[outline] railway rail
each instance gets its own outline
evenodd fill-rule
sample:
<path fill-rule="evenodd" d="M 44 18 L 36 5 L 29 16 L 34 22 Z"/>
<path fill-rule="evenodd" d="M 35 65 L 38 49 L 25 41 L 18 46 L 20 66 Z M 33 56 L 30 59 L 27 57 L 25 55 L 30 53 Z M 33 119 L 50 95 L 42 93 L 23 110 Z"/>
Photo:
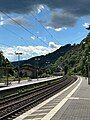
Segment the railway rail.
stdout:
<path fill-rule="evenodd" d="M 12 118 L 15 117 L 29 109 L 38 104 L 41 102 L 54 94 L 59 91 L 66 86 L 70 84 L 76 80 L 76 77 L 69 77 L 69 80 L 66 76 L 65 78 L 61 78 L 56 80 L 56 81 L 51 82 L 47 84 L 41 85 L 43 86 L 39 86 L 36 88 L 32 88 L 34 89 L 29 90 L 26 92 L 22 92 L 22 94 L 16 94 L 12 96 L 7 97 L 7 100 L 6 98 L 1 100 L 0 103 L 0 120 L 5 120 L 12 119 L 10 120 L 14 119 Z"/>

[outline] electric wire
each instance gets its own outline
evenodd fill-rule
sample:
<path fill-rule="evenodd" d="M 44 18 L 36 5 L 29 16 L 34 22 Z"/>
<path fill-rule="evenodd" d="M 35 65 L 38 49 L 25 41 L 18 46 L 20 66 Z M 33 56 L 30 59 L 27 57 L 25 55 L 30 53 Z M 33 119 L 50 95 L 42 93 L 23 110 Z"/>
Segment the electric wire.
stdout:
<path fill-rule="evenodd" d="M 44 29 L 56 42 L 57 40 L 56 39 L 45 27 L 38 19 L 39 18 L 35 17 L 33 13 L 30 13 L 33 17 Z"/>
<path fill-rule="evenodd" d="M 9 47 L 13 47 L 9 45 L 8 44 L 0 43 L 0 45 L 1 45 Z"/>
<path fill-rule="evenodd" d="M 40 40 L 45 44 L 48 46 L 48 44 L 44 41 L 42 40 L 44 39 L 42 39 L 35 34 L 33 33 L 24 26 L 19 23 L 11 17 L 6 13 L 4 11 L 0 10 L 0 12 L 7 16 L 9 18 L 19 26 L 25 30 L 25 31 L 34 36 L 36 36 L 34 37 Z"/>
<path fill-rule="evenodd" d="M 26 44 L 27 45 L 29 45 L 25 42 L 27 41 L 21 36 L 20 36 L 15 32 L 7 28 L 3 25 L 1 27 L 6 30 L 13 34 L 15 36 L 19 39 L 24 41 Z"/>
<path fill-rule="evenodd" d="M 43 24 L 39 21 L 37 17 L 36 18 L 32 12 L 29 13 L 32 15 L 32 16 L 43 28 L 54 40 L 58 42 L 56 38 L 47 30 Z M 25 7 L 24 3 L 21 4 Z M 33 9 L 32 9 L 33 11 L 35 10 Z M 28 10 L 28 9 L 27 8 L 27 10 Z"/>

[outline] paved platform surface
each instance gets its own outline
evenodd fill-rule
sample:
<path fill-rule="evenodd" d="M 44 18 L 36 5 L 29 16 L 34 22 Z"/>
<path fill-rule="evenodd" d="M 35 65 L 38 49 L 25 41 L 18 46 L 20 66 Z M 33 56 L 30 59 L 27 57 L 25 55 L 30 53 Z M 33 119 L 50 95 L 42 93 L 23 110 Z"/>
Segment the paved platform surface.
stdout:
<path fill-rule="evenodd" d="M 88 83 L 87 79 L 83 78 L 84 77 L 79 77 L 78 80 L 71 85 L 55 95 L 38 105 L 25 113 L 18 117 L 13 120 L 90 120 L 90 85 L 88 85 Z"/>
<path fill-rule="evenodd" d="M 31 79 L 30 81 L 26 80 L 21 80 L 21 82 L 19 84 L 18 81 L 14 81 L 10 83 L 12 84 L 9 84 L 8 88 L 7 86 L 5 87 L 1 87 L 0 90 L 0 91 L 9 89 L 23 86 L 33 84 L 42 82 L 47 81 L 53 80 L 57 78 L 61 78 L 63 76 L 51 76 L 53 77 L 42 78 L 38 78 L 38 80 L 36 79 Z M 2 86 L 6 84 L 4 83 L 0 83 L 0 86 Z"/>
<path fill-rule="evenodd" d="M 51 120 L 90 120 L 90 86 L 85 78 L 83 78 L 82 81 L 81 85 L 79 87 L 76 91 L 68 100 L 63 106 L 54 116 Z"/>

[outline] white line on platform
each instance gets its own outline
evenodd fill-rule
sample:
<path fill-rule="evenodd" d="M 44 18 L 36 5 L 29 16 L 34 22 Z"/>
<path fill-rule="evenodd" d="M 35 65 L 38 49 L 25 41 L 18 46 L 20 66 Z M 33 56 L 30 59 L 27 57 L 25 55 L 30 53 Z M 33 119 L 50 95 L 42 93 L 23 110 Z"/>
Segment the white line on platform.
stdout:
<path fill-rule="evenodd" d="M 35 116 L 42 115 L 46 115 L 46 113 L 37 113 L 29 115 L 30 116 Z"/>
<path fill-rule="evenodd" d="M 52 100 L 57 97 L 70 88 L 75 84 L 76 84 L 79 79 L 78 77 L 77 81 L 76 81 L 72 84 L 60 92 L 56 94 L 50 98 L 41 103 L 35 107 L 26 112 L 18 117 L 13 120 L 22 120 L 26 117 L 28 116 L 42 107 L 48 103 Z"/>
<path fill-rule="evenodd" d="M 75 100 L 73 99 L 78 100 L 89 100 L 90 102 L 90 98 L 85 98 L 75 97 L 71 97 L 68 99 L 72 99 Z"/>
<path fill-rule="evenodd" d="M 31 119 L 24 119 L 27 120 L 41 120 L 41 118 L 33 118 Z"/>
<path fill-rule="evenodd" d="M 41 109 L 37 111 L 39 112 L 46 112 L 52 110 L 48 108 L 46 109 Z"/>
<path fill-rule="evenodd" d="M 80 85 L 82 81 L 82 78 L 79 83 L 67 96 L 57 105 L 45 116 L 40 120 L 50 120 L 56 113 L 56 111 L 57 113 L 59 109 L 60 111 L 60 109 L 67 101 L 74 93 L 78 88 Z"/>

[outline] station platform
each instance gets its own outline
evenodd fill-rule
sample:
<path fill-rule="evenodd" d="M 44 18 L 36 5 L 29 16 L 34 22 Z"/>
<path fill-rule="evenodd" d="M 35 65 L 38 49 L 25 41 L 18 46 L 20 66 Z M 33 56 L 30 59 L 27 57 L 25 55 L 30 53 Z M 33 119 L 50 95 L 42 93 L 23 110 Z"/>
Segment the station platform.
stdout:
<path fill-rule="evenodd" d="M 25 113 L 14 119 L 15 120 L 90 120 L 90 85 L 88 85 L 88 79 L 87 79 L 83 77 L 78 77 L 77 81 L 76 81 L 71 85 L 60 92 L 56 94 L 50 98 L 46 100 L 40 104 L 35 107 L 31 109 Z"/>
<path fill-rule="evenodd" d="M 21 87 L 27 85 L 31 85 L 37 83 L 48 81 L 52 80 L 63 77 L 61 76 L 54 76 L 50 77 L 42 78 L 35 79 L 25 80 L 21 80 L 19 84 L 18 81 L 16 81 L 10 82 L 12 83 L 7 86 L 5 86 L 5 83 L 0 83 L 1 89 L 0 87 L 0 91 L 6 90 L 14 88 Z M 3 86 L 5 87 L 2 87 Z"/>

